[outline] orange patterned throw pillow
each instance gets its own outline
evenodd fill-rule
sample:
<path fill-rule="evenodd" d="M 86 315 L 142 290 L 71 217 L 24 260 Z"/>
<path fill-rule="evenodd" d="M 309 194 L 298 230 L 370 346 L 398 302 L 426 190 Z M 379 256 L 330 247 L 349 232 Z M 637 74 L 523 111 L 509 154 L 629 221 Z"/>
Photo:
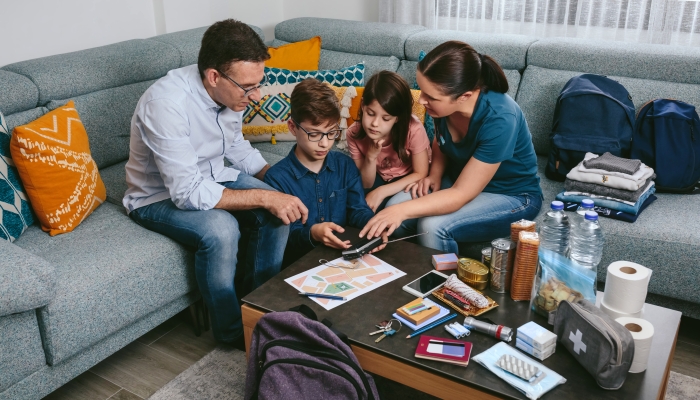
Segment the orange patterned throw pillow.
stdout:
<path fill-rule="evenodd" d="M 32 207 L 44 231 L 48 232 L 51 236 L 72 231 L 106 199 L 106 191 L 96 164 L 91 156 L 87 133 L 71 100 L 68 104 L 53 111 L 26 125 L 15 127 L 10 145 L 11 154 Z"/>

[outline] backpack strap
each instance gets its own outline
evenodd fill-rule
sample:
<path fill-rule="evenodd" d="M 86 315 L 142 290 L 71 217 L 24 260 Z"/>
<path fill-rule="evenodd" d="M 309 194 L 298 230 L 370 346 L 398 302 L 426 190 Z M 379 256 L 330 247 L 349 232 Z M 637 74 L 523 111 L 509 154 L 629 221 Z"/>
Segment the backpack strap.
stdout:
<path fill-rule="evenodd" d="M 291 308 L 288 310 L 298 312 L 310 319 L 314 321 L 318 321 L 318 318 L 316 314 L 311 308 L 303 304 L 299 305 Z M 340 331 L 332 327 L 332 322 L 325 318 L 322 320 L 318 322 L 320 322 L 332 331 L 335 335 L 339 337 L 341 341 L 350 347 L 350 343 L 347 335 Z"/>

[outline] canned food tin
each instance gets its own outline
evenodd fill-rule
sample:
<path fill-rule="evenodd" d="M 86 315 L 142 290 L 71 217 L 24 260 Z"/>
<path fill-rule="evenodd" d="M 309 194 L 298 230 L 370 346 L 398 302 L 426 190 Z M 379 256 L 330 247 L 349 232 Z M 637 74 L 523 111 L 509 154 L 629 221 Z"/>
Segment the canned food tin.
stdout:
<path fill-rule="evenodd" d="M 460 258 L 458 265 L 458 278 L 469 285 L 479 290 L 483 290 L 488 284 L 489 269 L 484 264 L 476 260 L 468 258 Z"/>
<path fill-rule="evenodd" d="M 515 249 L 512 241 L 508 238 L 500 238 L 492 241 L 492 250 L 490 267 L 491 277 L 491 289 L 498 293 L 504 293 L 510 289 L 511 278 Z"/>
<path fill-rule="evenodd" d="M 486 247 L 481 250 L 481 262 L 488 267 L 490 266 L 492 249 L 491 247 Z"/>

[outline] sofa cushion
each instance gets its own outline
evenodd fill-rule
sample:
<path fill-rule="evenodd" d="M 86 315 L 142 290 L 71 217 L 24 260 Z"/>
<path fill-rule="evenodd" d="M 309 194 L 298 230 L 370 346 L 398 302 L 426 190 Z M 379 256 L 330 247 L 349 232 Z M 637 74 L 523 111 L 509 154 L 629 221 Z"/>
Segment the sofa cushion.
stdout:
<path fill-rule="evenodd" d="M 173 46 L 157 41 L 136 39 L 101 47 L 35 59 L 7 65 L 1 68 L 26 76 L 35 83 L 39 91 L 38 105 L 44 105 L 51 100 L 66 99 L 101 90 L 159 78 L 164 76 L 169 70 L 180 67 L 180 54 Z"/>
<path fill-rule="evenodd" d="M 697 221 L 700 210 L 700 203 L 691 195 L 657 194 L 658 199 L 647 208 L 634 223 L 630 223 L 601 217 L 600 222 L 605 238 L 603 256 L 598 268 L 598 281 L 605 281 L 607 266 L 615 261 L 624 260 L 638 263 L 653 270 L 648 292 L 700 304 L 700 293 L 697 289 L 697 280 L 687 278 L 700 276 L 700 232 L 696 229 L 678 229 L 687 225 L 687 221 Z M 563 183 L 550 180 L 545 177 L 544 172 L 548 157 L 538 156 L 538 174 L 541 178 L 541 186 L 545 200 L 536 222 L 540 224 L 556 194 L 563 190 Z"/>
<path fill-rule="evenodd" d="M 0 365 L 2 366 L 0 376 L 0 394 L 13 385 L 47 364 L 42 347 L 41 338 L 35 310 L 21 313 L 0 317 Z"/>
<path fill-rule="evenodd" d="M 38 100 L 38 89 L 34 83 L 26 77 L 9 71 L 0 70 L 0 111 L 6 115 L 34 108 L 37 104 Z"/>
<path fill-rule="evenodd" d="M 560 92 L 569 79 L 582 73 L 578 72 L 547 69 L 535 66 L 528 66 L 524 72 L 516 99 L 524 114 L 533 137 L 533 142 L 538 155 L 547 155 L 550 148 L 549 137 L 552 127 L 552 123 L 555 105 Z M 610 78 L 618 81 L 629 91 L 636 109 L 638 110 L 648 101 L 657 98 L 674 98 L 692 104 L 700 109 L 700 85 L 666 82 L 655 80 L 610 76 Z"/>
<path fill-rule="evenodd" d="M 53 265 L 46 260 L 7 241 L 0 239 L 0 316 L 32 310 L 44 306 L 49 303 L 55 294 L 55 282 L 56 278 Z"/>
<path fill-rule="evenodd" d="M 375 73 L 382 70 L 387 70 L 396 72 L 399 66 L 400 60 L 394 56 L 377 56 L 361 54 L 348 53 L 330 50 L 322 47 L 319 65 L 319 69 L 323 70 L 328 69 L 339 69 L 361 63 L 365 64 L 365 82 Z M 276 39 L 271 42 L 271 46 L 281 46 L 290 43 L 282 40 Z"/>
<path fill-rule="evenodd" d="M 106 187 L 107 197 L 107 201 L 118 206 L 122 206 L 122 201 L 127 188 L 125 172 L 125 166 L 128 161 L 124 161 L 100 170 L 100 174 Z"/>
<path fill-rule="evenodd" d="M 32 109 L 5 116 L 8 129 L 11 132 L 15 127 L 26 124 L 37 119 L 49 111 L 46 107 L 38 107 Z"/>
<path fill-rule="evenodd" d="M 590 40 L 567 38 L 551 38 L 540 40 L 532 44 L 529 50 L 527 60 L 529 65 L 558 70 L 581 71 L 597 74 L 619 76 L 683 83 L 700 84 L 700 48 L 687 46 L 680 46 L 658 45 L 646 43 L 636 43 L 602 40 Z"/>
<path fill-rule="evenodd" d="M 324 49 L 347 53 L 381 56 L 394 56 L 400 59 L 404 59 L 404 44 L 409 37 L 418 32 L 427 30 L 423 26 L 400 24 L 368 22 L 306 17 L 292 19 L 281 22 L 275 26 L 275 38 L 288 42 L 295 42 L 308 39 L 318 35 L 322 37 L 322 45 Z"/>
<path fill-rule="evenodd" d="M 156 80 L 152 80 L 99 91 L 72 98 L 80 115 L 88 135 L 92 156 L 100 169 L 128 159 L 129 153 L 130 129 L 131 120 L 137 103 L 141 96 Z M 57 100 L 47 103 L 48 109 L 54 109 L 66 104 L 68 100 Z"/>
<path fill-rule="evenodd" d="M 148 40 L 164 43 L 175 47 L 180 55 L 179 67 L 196 64 L 198 59 L 199 50 L 201 47 L 201 41 L 204 33 L 208 27 L 202 27 L 176 32 L 160 35 L 147 39 Z M 258 35 L 263 40 L 265 39 L 262 29 L 256 26 L 249 25 Z"/>
<path fill-rule="evenodd" d="M 49 305 L 40 310 L 39 321 L 48 363 L 52 365 L 57 364 L 179 297 L 196 289 L 193 253 L 171 240 L 157 233 L 146 230 L 129 219 L 122 206 L 105 203 L 100 207 L 70 234 L 50 237 L 35 226 L 31 227 L 14 243 L 52 263 L 56 271 L 56 295 Z"/>
<path fill-rule="evenodd" d="M 456 40 L 467 43 L 480 53 L 493 57 L 504 69 L 523 70 L 528 64 L 528 49 L 538 39 L 524 35 L 504 34 L 495 35 L 479 33 L 444 30 L 429 30 L 420 32 L 408 37 L 405 47 L 406 60 L 417 61 L 421 51 L 429 52 L 440 44 L 447 41 Z"/>
<path fill-rule="evenodd" d="M 412 86 L 416 79 L 416 70 L 418 62 L 414 61 L 402 60 L 398 69 L 397 73 L 406 79 L 408 83 Z M 515 99 L 521 79 L 521 76 L 518 70 L 510 69 L 503 69 L 509 84 L 509 89 L 507 93 L 513 98 Z"/>

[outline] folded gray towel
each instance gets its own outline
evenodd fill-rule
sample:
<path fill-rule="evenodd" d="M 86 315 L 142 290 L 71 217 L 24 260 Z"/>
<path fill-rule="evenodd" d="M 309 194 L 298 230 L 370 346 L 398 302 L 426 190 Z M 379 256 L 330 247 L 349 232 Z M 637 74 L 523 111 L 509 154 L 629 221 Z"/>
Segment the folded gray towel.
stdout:
<path fill-rule="evenodd" d="M 608 152 L 607 152 L 600 156 L 583 162 L 583 164 L 586 168 L 593 169 L 600 169 L 605 171 L 618 172 L 633 175 L 640 167 L 642 163 L 640 160 L 635 160 L 622 158 L 615 156 Z"/>
<path fill-rule="evenodd" d="M 566 191 L 572 191 L 589 193 L 597 195 L 604 196 L 632 202 L 637 202 L 649 184 L 649 182 L 655 178 L 655 173 L 636 191 L 631 191 L 590 183 L 572 180 L 567 178 L 565 181 L 565 187 Z"/>

